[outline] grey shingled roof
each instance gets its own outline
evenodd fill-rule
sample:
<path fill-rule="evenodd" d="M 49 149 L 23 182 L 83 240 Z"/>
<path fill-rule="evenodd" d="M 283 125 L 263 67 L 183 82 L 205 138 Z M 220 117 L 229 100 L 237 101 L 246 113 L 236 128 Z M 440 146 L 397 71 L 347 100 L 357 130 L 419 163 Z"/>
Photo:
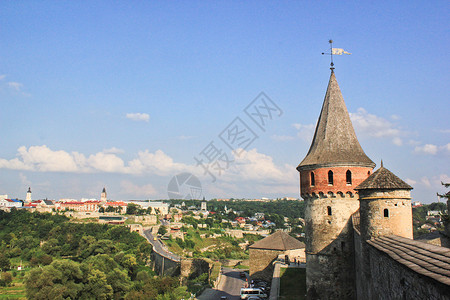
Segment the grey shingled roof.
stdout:
<path fill-rule="evenodd" d="M 344 165 L 365 166 L 373 168 L 375 164 L 371 159 L 367 157 L 358 141 L 349 116 L 344 100 L 334 73 L 332 71 L 327 90 L 311 146 L 308 153 L 301 163 L 298 165 L 297 170 L 306 169 L 317 167 Z"/>
<path fill-rule="evenodd" d="M 298 249 L 305 248 L 305 244 L 302 242 L 292 237 L 286 233 L 282 231 L 278 231 L 257 242 L 250 246 L 249 248 L 256 249 L 277 250 L 286 251 L 284 250 Z"/>
<path fill-rule="evenodd" d="M 367 241 L 370 245 L 385 253 L 398 262 L 418 273 L 436 280 L 446 285 L 450 285 L 450 249 L 429 244 L 394 235 L 372 239 Z"/>
<path fill-rule="evenodd" d="M 365 180 L 355 188 L 355 190 L 370 189 L 409 189 L 409 190 L 413 189 L 411 186 L 402 180 L 390 171 L 384 167 L 381 163 L 381 167 L 377 171 L 373 173 Z"/>

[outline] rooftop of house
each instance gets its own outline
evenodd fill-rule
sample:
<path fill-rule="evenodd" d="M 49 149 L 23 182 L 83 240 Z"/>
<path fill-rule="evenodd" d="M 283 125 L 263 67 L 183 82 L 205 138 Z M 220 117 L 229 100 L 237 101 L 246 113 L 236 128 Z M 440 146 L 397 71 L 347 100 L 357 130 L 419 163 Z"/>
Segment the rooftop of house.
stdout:
<path fill-rule="evenodd" d="M 450 286 L 450 249 L 433 245 L 394 235 L 389 235 L 366 241 L 371 245 L 377 249 L 389 255 L 392 259 L 418 273 Z"/>
<path fill-rule="evenodd" d="M 302 242 L 292 237 L 286 233 L 282 231 L 278 231 L 257 242 L 250 246 L 249 248 L 255 249 L 278 250 L 283 251 L 295 249 L 300 249 L 305 248 L 305 244 Z"/>

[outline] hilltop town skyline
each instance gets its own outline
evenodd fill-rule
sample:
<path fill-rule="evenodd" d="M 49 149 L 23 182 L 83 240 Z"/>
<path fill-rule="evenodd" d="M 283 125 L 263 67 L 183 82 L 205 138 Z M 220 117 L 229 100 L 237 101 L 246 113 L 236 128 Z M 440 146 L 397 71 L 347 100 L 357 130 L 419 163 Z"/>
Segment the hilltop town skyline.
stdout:
<path fill-rule="evenodd" d="M 446 113 L 449 93 L 445 51 L 448 47 L 448 4 L 442 0 L 430 5 L 420 2 L 376 4 L 314 3 L 233 3 L 188 5 L 180 3 L 95 4 L 91 6 L 80 4 L 45 2 L 0 3 L 0 37 L 7 47 L 0 48 L 0 96 L 3 111 L 0 132 L 4 142 L 0 152 L 0 193 L 13 198 L 23 198 L 31 185 L 34 199 L 97 198 L 103 186 L 116 199 L 168 199 L 168 184 L 174 176 L 184 172 L 192 173 L 199 178 L 203 194 L 207 199 L 220 198 L 300 197 L 298 172 L 294 169 L 308 151 L 323 99 L 329 74 L 329 58 L 320 54 L 328 50 L 328 39 L 352 54 L 335 58 L 336 72 L 357 137 L 368 157 L 379 166 L 381 161 L 414 188 L 412 192 L 413 201 L 428 203 L 437 201 L 436 192 L 443 193 L 440 181 L 450 182 L 450 127 Z M 227 145 L 227 130 L 238 124 L 253 132 L 247 143 Z M 262 125 L 249 111 L 260 99 L 262 92 L 273 113 Z M 215 179 L 202 166 L 208 157 L 204 154 L 215 155 L 224 168 L 220 171 L 211 164 Z"/>

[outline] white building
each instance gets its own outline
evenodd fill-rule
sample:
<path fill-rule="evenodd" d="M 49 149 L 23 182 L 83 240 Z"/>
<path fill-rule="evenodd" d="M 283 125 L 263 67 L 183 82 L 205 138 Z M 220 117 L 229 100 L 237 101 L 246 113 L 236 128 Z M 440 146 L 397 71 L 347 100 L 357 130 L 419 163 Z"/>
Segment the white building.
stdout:
<path fill-rule="evenodd" d="M 15 199 L 0 199 L 0 207 L 6 207 L 10 208 L 15 207 L 22 207 L 23 205 L 24 204 L 20 201 Z"/>

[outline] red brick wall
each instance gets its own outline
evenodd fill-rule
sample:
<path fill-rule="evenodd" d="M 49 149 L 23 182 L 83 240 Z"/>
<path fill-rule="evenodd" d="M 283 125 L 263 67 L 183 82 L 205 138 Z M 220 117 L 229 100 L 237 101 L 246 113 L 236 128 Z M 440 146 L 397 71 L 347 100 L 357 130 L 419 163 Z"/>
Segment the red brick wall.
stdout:
<path fill-rule="evenodd" d="M 320 191 L 326 194 L 329 192 L 335 193 L 340 192 L 344 193 L 349 192 L 355 193 L 354 188 L 367 178 L 372 172 L 372 168 L 368 167 L 341 167 L 318 168 L 317 169 L 300 172 L 300 177 L 301 195 L 315 193 L 318 195 Z M 348 185 L 346 181 L 346 174 L 347 170 L 350 170 L 352 175 L 352 184 Z M 328 173 L 331 169 L 333 173 L 333 185 L 328 185 Z M 310 173 L 314 172 L 315 181 L 315 185 L 311 187 L 310 180 Z"/>

